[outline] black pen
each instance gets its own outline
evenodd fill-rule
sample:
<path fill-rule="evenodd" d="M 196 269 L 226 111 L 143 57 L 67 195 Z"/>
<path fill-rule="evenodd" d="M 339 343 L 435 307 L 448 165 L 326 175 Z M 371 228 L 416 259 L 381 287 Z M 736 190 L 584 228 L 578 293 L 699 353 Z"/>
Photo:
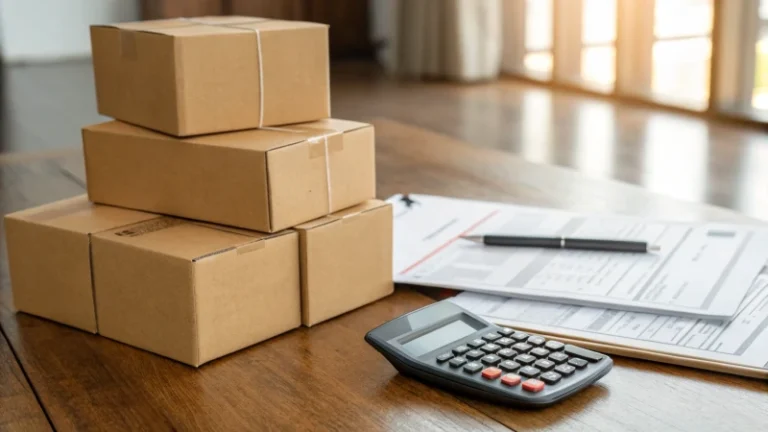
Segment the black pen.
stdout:
<path fill-rule="evenodd" d="M 492 246 L 526 247 L 543 248 L 568 249 L 619 252 L 631 252 L 638 253 L 655 252 L 660 250 L 659 245 L 651 245 L 646 242 L 617 240 L 576 238 L 560 237 L 541 237 L 519 236 L 497 235 L 467 235 L 460 238 Z"/>

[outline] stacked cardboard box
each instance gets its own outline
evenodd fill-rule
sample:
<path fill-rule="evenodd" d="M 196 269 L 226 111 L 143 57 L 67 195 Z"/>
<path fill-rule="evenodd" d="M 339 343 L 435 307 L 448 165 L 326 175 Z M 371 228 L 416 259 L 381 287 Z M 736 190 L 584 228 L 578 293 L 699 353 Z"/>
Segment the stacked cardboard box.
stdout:
<path fill-rule="evenodd" d="M 91 27 L 91 37 L 99 112 L 118 120 L 84 128 L 82 135 L 89 194 L 6 216 L 6 231 L 14 297 L 17 309 L 101 335 L 196 366 L 303 325 L 312 326 L 392 293 L 392 211 L 389 205 L 375 199 L 374 131 L 368 124 L 330 118 L 327 25 L 243 17 L 210 17 L 193 19 L 164 20 Z"/>

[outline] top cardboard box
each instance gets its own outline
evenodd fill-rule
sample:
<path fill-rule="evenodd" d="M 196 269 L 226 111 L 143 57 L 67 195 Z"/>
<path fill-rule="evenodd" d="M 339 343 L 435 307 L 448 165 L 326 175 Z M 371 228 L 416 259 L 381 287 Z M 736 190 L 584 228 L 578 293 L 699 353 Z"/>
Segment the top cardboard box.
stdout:
<path fill-rule="evenodd" d="M 328 27 L 323 24 L 231 16 L 146 21 L 91 27 L 91 40 L 98 109 L 100 114 L 177 136 L 186 136 L 312 121 L 330 117 L 329 61 L 328 56 Z"/>

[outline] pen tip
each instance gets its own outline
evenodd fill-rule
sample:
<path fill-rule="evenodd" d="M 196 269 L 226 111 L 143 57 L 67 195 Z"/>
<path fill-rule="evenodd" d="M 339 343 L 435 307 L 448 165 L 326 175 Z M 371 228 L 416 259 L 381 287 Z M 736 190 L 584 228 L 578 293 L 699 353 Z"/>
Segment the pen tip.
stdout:
<path fill-rule="evenodd" d="M 647 250 L 650 252 L 657 252 L 661 250 L 661 247 L 658 245 L 648 245 Z"/>

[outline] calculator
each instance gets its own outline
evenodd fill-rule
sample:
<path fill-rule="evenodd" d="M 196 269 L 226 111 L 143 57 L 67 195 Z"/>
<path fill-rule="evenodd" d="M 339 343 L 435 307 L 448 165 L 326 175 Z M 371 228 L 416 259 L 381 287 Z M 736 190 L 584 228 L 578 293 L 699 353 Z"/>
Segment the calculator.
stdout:
<path fill-rule="evenodd" d="M 371 330 L 364 339 L 377 350 L 401 373 L 447 389 L 503 404 L 528 407 L 544 407 L 555 403 L 593 384 L 611 370 L 613 363 L 612 358 L 600 353 L 525 332 L 497 326 L 486 321 L 448 300 L 444 300 L 399 317 Z"/>

